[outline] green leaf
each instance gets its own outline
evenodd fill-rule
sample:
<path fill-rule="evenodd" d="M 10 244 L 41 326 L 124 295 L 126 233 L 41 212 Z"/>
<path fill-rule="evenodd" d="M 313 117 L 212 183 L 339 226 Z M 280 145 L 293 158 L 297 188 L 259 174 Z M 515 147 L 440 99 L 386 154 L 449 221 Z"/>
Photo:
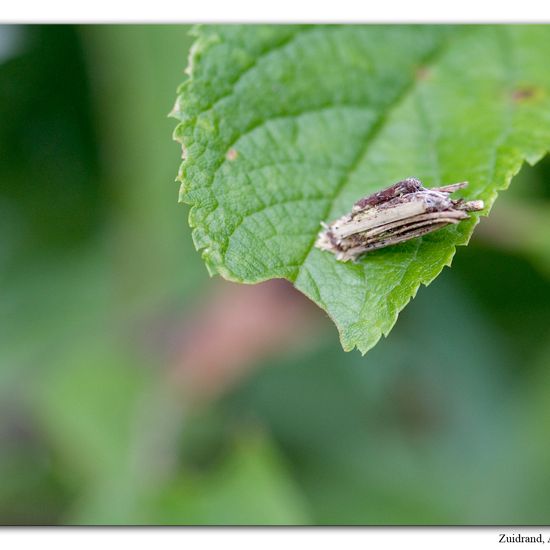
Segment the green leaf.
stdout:
<path fill-rule="evenodd" d="M 400 312 L 423 284 L 429 284 L 453 258 L 456 245 L 467 244 L 478 217 L 417 239 L 368 254 L 355 264 L 337 262 L 334 256 L 313 247 L 321 221 L 330 221 L 348 211 L 355 200 L 411 175 L 419 178 L 429 187 L 469 180 L 466 198 L 482 198 L 490 208 L 499 190 L 505 189 L 524 161 L 537 162 L 550 148 L 550 72 L 548 68 L 550 26 L 277 26 L 210 26 L 198 28 L 188 70 L 189 78 L 182 85 L 172 114 L 180 120 L 174 136 L 183 144 L 184 160 L 180 170 L 181 200 L 192 205 L 190 219 L 195 244 L 211 272 L 237 282 L 254 283 L 273 278 L 286 278 L 328 313 L 338 327 L 344 349 L 358 348 L 364 353 L 392 328 Z"/>
<path fill-rule="evenodd" d="M 199 474 L 185 473 L 180 479 L 172 480 L 159 494 L 152 513 L 160 513 L 159 518 L 154 520 L 152 524 L 201 525 L 302 525 L 311 523 L 308 515 L 307 504 L 300 490 L 291 477 L 284 461 L 265 434 L 252 432 L 240 434 L 239 438 L 221 463 L 215 467 Z"/>

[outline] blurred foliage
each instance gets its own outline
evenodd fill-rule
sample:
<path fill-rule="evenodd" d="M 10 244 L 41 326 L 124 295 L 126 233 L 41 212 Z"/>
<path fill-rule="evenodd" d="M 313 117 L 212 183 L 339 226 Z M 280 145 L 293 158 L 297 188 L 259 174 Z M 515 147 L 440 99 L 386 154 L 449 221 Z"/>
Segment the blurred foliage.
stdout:
<path fill-rule="evenodd" d="M 310 523 L 381 524 L 548 523 L 550 516 L 550 321 L 549 263 L 545 260 L 550 238 L 536 225 L 550 209 L 550 162 L 521 172 L 488 219 L 482 221 L 470 246 L 459 250 L 453 263 L 427 291 L 423 289 L 402 315 L 394 331 L 366 357 L 343 353 L 332 328 L 323 326 L 309 343 L 266 359 L 221 398 L 196 403 L 174 385 L 167 373 L 171 355 L 162 332 L 206 303 L 213 287 L 190 240 L 185 208 L 177 204 L 177 187 L 173 179 L 178 163 L 178 146 L 170 144 L 172 122 L 166 117 L 186 59 L 187 28 L 167 26 L 31 27 L 0 29 L 13 42 L 10 52 L 0 52 L 0 145 L 0 256 L 2 291 L 0 310 L 0 524 L 235 524 L 297 524 Z M 533 240 L 506 235 L 512 221 Z"/>

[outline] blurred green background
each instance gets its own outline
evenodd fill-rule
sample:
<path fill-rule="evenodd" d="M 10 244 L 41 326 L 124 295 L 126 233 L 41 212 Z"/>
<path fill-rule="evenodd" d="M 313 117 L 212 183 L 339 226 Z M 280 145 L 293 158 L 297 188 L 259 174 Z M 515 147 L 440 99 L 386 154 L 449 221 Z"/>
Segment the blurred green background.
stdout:
<path fill-rule="evenodd" d="M 181 151 L 170 137 L 176 121 L 167 118 L 183 75 L 191 40 L 186 26 L 1 26 L 0 43 L 0 524 L 549 524 L 550 509 L 550 162 L 524 169 L 477 230 L 470 246 L 459 249 L 452 265 L 403 312 L 393 332 L 366 356 L 342 352 L 335 329 L 316 308 L 283 283 L 241 287 L 209 278 L 191 242 L 186 207 L 177 203 L 176 175 Z"/>

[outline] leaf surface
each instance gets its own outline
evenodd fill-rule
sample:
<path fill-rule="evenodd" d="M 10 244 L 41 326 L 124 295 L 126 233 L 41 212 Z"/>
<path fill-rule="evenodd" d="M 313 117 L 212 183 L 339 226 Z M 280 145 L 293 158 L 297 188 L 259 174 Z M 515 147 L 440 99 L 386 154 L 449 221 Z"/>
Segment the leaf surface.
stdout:
<path fill-rule="evenodd" d="M 174 135 L 183 145 L 184 160 L 180 170 L 181 200 L 191 205 L 190 218 L 195 245 L 200 250 L 210 272 L 238 282 L 254 283 L 273 278 L 286 278 L 328 313 L 338 327 L 343 347 L 365 352 L 392 329 L 399 313 L 423 284 L 428 285 L 452 259 L 457 245 L 467 244 L 479 216 L 414 240 L 365 255 L 358 263 L 340 263 L 333 255 L 313 247 L 322 221 L 329 222 L 347 212 L 357 199 L 412 175 L 421 179 L 427 188 L 467 180 L 464 198 L 485 200 L 488 212 L 499 190 L 505 189 L 524 161 L 536 162 L 550 149 L 550 72 L 547 68 L 550 49 L 550 26 L 222 26 L 198 27 L 186 79 L 180 88 L 172 115 L 181 120 Z"/>

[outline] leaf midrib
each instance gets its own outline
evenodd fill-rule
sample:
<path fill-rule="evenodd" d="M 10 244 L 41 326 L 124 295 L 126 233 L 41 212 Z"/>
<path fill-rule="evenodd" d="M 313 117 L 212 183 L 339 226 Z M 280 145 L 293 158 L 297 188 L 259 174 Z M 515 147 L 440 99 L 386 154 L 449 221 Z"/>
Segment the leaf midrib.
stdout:
<path fill-rule="evenodd" d="M 367 135 L 365 136 L 363 144 L 336 186 L 327 208 L 323 216 L 323 220 L 328 219 L 334 207 L 335 202 L 353 173 L 357 168 L 369 150 L 369 147 L 383 129 L 391 114 L 414 90 L 419 83 L 419 79 L 413 77 L 404 85 L 402 89 L 385 109 L 385 111 L 373 125 Z M 432 68 L 442 56 L 446 50 L 450 42 L 449 37 L 445 37 L 442 42 L 425 56 L 420 62 L 423 67 Z M 295 276 L 291 278 L 291 282 L 295 283 L 313 250 L 317 235 L 314 235 Z"/>

